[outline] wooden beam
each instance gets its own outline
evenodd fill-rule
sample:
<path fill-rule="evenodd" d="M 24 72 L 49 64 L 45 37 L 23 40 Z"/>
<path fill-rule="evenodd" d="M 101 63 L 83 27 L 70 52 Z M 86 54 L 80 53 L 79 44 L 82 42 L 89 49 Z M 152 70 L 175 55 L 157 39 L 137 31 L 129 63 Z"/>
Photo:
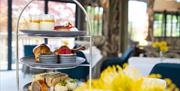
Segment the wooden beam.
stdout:
<path fill-rule="evenodd" d="M 104 35 L 106 39 L 105 47 L 104 48 L 106 49 L 104 49 L 106 53 L 106 56 L 118 56 L 119 52 L 123 52 L 127 47 L 128 41 L 128 27 L 127 29 L 128 21 L 128 0 L 109 0 L 109 8 L 106 9 L 108 10 L 105 10 L 107 14 L 105 14 L 104 21 L 104 29 L 105 33 L 104 34 L 106 35 Z"/>
<path fill-rule="evenodd" d="M 154 40 L 153 35 L 153 30 L 154 16 L 154 12 L 153 7 L 154 9 L 154 4 L 155 0 L 148 0 L 147 6 L 148 20 L 148 36 L 146 38 L 147 41 L 153 41 Z"/>

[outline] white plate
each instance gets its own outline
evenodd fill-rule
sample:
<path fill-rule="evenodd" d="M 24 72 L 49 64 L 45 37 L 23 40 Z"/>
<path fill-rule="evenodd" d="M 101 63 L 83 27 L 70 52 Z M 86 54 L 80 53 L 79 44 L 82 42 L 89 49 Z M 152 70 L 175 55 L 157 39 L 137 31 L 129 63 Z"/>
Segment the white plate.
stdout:
<path fill-rule="evenodd" d="M 52 31 L 44 30 L 19 30 L 22 32 L 30 36 L 40 36 L 55 37 L 72 37 L 81 36 L 85 36 L 86 34 L 86 32 L 84 31 L 60 31 L 50 30 Z"/>
<path fill-rule="evenodd" d="M 34 59 L 35 61 L 34 57 L 24 57 L 21 59 L 21 63 L 25 65 L 29 66 L 33 68 L 42 69 L 65 69 L 74 68 L 78 66 L 84 62 L 85 62 L 85 59 L 81 57 L 76 57 L 76 61 L 75 59 L 76 62 L 68 63 L 70 62 L 66 63 L 50 63 L 52 64 L 48 63 L 50 64 L 44 63 L 35 63 Z"/>

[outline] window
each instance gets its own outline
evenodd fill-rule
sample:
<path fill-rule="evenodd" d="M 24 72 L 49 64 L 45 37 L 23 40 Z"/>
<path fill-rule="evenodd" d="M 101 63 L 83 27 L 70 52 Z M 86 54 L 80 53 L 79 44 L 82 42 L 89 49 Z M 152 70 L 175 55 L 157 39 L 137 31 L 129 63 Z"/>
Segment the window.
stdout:
<path fill-rule="evenodd" d="M 160 36 L 163 35 L 163 30 L 162 32 L 163 28 L 163 23 L 162 18 L 163 20 L 163 15 L 161 14 L 155 14 L 154 21 L 154 30 L 156 30 L 152 33 L 156 36 Z"/>
<path fill-rule="evenodd" d="M 7 11 L 8 7 L 7 4 L 8 4 L 7 0 L 0 0 L 0 42 L 1 40 L 0 48 L 1 52 L 0 50 L 0 59 L 1 57 L 0 62 L 0 70 L 5 69 L 8 67 L 4 67 L 7 65 L 7 31 L 8 17 L 8 12 L 7 14 L 8 9 Z"/>
<path fill-rule="evenodd" d="M 49 1 L 48 4 L 49 8 L 48 6 L 49 10 L 47 11 L 50 13 L 48 14 L 52 14 L 54 15 L 56 20 L 57 20 L 56 23 L 56 25 L 64 25 L 68 23 L 69 22 L 74 25 L 75 25 L 75 21 L 76 9 L 76 4 L 74 3 L 67 3 L 57 2 Z"/>
<path fill-rule="evenodd" d="M 133 41 L 135 41 L 139 43 L 139 45 L 147 45 L 147 41 L 145 39 L 147 35 L 147 16 L 146 11 L 147 7 L 147 3 L 146 2 L 131 0 L 129 2 L 129 6 L 128 15 L 129 13 L 128 20 L 129 18 L 128 25 L 128 30 L 130 38 Z"/>
<path fill-rule="evenodd" d="M 12 24 L 12 69 L 15 69 L 16 53 L 16 40 L 15 36 L 16 26 L 19 15 L 21 11 L 24 7 L 29 1 L 30 0 L 12 0 L 12 21 L 13 19 Z M 29 19 L 30 15 L 36 14 L 40 14 L 44 13 L 44 1 L 33 1 L 25 10 L 22 15 L 20 22 L 20 24 L 19 28 L 22 29 L 27 29 L 28 23 L 29 23 Z M 19 41 L 19 56 L 20 58 L 23 57 L 24 53 L 24 45 L 31 45 L 36 44 L 43 43 L 43 39 L 37 39 L 39 38 L 35 39 L 25 38 L 20 38 Z"/>
<path fill-rule="evenodd" d="M 44 1 L 33 1 L 24 11 L 21 18 L 20 23 L 20 28 L 23 29 L 27 29 L 28 24 L 30 15 L 39 14 L 45 13 L 44 12 Z M 16 30 L 17 19 L 18 19 L 20 13 L 24 7 L 29 1 L 30 0 L 22 0 L 24 1 L 20 0 L 13 0 L 12 8 L 12 12 L 13 24 L 12 22 L 13 26 L 13 32 L 17 31 Z"/>
<path fill-rule="evenodd" d="M 163 12 L 156 12 L 154 15 L 154 28 L 153 35 L 156 37 L 180 37 L 180 15 L 177 11 L 177 13 Z"/>

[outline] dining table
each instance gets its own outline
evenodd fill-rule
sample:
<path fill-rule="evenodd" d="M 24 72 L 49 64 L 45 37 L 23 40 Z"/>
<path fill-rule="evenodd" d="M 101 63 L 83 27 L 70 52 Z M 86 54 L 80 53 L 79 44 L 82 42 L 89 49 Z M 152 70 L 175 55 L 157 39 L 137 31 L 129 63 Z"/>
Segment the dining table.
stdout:
<path fill-rule="evenodd" d="M 129 67 L 136 69 L 139 71 L 140 71 L 140 73 L 144 76 L 148 76 L 155 65 L 159 63 L 169 63 L 180 64 L 180 58 L 167 58 L 153 57 L 131 57 L 130 59 L 129 57 L 128 63 Z"/>

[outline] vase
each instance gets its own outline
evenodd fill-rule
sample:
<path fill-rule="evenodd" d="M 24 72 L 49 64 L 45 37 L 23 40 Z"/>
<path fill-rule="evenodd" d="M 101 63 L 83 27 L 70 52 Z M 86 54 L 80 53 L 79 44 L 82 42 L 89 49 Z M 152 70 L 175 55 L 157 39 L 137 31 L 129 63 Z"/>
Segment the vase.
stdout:
<path fill-rule="evenodd" d="M 163 52 L 161 50 L 160 53 L 159 51 L 160 61 L 163 61 L 164 57 Z"/>

